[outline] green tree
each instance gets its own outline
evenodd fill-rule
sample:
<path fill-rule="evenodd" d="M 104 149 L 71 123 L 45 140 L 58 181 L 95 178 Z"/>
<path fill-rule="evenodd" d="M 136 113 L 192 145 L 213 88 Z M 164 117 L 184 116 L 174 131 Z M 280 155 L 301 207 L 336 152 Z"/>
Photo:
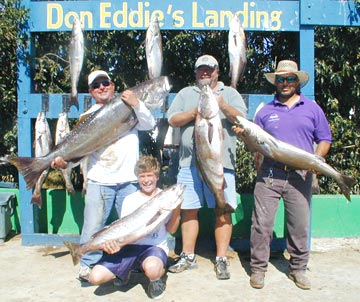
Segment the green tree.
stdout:
<path fill-rule="evenodd" d="M 359 172 L 360 150 L 360 133 L 359 129 L 360 123 L 360 108 L 359 104 L 360 96 L 360 31 L 359 27 L 319 27 L 315 29 L 315 55 L 316 61 L 315 67 L 316 75 L 315 86 L 316 100 L 326 113 L 331 126 L 333 137 L 333 142 L 332 147 L 326 159 L 328 163 L 337 169 L 349 175 L 353 175 L 357 181 L 353 189 L 354 194 L 359 194 L 359 184 L 360 176 Z M 332 179 L 321 176 L 319 178 L 320 187 L 323 188 L 323 192 L 330 194 L 339 192 L 338 187 Z"/>
<path fill-rule="evenodd" d="M 0 60 L 1 64 L 0 73 L 0 112 L 1 116 L 0 129 L 0 144 L 0 155 L 8 154 L 9 155 L 15 155 L 17 152 L 17 78 L 18 67 L 17 62 L 18 56 L 23 55 L 26 48 L 28 38 L 22 30 L 27 23 L 28 15 L 28 11 L 21 6 L 21 1 L 15 0 L 3 0 L 0 5 L 0 35 L 1 39 L 0 48 Z M 0 175 L 2 180 L 8 181 L 12 181 L 17 178 L 17 172 L 15 168 L 10 166 L 1 169 Z"/>

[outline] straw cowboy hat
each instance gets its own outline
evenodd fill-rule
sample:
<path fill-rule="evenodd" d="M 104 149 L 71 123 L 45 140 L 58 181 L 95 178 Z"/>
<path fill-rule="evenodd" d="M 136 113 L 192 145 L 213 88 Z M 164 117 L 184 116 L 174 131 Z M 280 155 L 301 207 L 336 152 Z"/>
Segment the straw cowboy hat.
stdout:
<path fill-rule="evenodd" d="M 280 75 L 290 73 L 296 74 L 299 80 L 300 86 L 300 88 L 304 87 L 307 83 L 309 79 L 309 77 L 308 73 L 300 70 L 299 72 L 298 67 L 298 66 L 296 62 L 289 60 L 283 60 L 278 63 L 277 68 L 274 73 L 266 73 L 265 76 L 268 82 L 269 82 L 274 85 L 275 85 L 275 83 L 276 75 Z"/>

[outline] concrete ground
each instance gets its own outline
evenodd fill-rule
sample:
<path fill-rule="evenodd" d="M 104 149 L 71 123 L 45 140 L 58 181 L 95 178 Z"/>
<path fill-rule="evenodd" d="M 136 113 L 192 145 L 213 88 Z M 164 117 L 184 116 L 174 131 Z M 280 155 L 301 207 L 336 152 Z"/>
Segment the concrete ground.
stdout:
<path fill-rule="evenodd" d="M 265 280 L 265 287 L 260 290 L 252 289 L 249 284 L 249 253 L 229 252 L 231 280 L 221 281 L 216 279 L 211 260 L 215 251 L 198 249 L 198 269 L 177 274 L 167 273 L 167 294 L 159 301 L 170 302 L 210 302 L 214 301 L 229 302 L 237 301 L 256 302 L 304 301 L 311 302 L 355 301 L 359 298 L 360 288 L 360 238 L 346 239 L 312 239 L 312 249 L 309 266 L 308 276 L 312 283 L 312 289 L 308 291 L 300 290 L 286 276 L 287 267 L 286 254 L 278 253 L 272 255 L 269 267 Z M 78 266 L 73 266 L 71 258 L 65 247 L 28 246 L 21 246 L 21 236 L 16 236 L 0 245 L 0 300 L 6 302 L 35 302 L 50 301 L 54 302 L 75 301 L 137 302 L 152 301 L 146 296 L 147 280 L 139 273 L 133 273 L 128 286 L 121 288 L 110 283 L 100 286 L 91 286 L 76 279 L 78 270 Z"/>

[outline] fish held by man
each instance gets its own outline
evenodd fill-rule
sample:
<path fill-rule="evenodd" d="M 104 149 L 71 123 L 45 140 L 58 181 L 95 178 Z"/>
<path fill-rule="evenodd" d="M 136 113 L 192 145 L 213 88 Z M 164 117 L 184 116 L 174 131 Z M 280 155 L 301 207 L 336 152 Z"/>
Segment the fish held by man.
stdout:
<path fill-rule="evenodd" d="M 353 177 L 342 174 L 325 162 L 324 159 L 287 143 L 281 141 L 275 138 L 260 127 L 254 123 L 238 115 L 236 124 L 244 130 L 240 137 L 245 143 L 250 151 L 257 151 L 267 157 L 290 166 L 295 169 L 316 171 L 318 173 L 331 177 L 336 181 L 345 197 L 350 201 L 350 195 L 351 187 L 355 184 L 355 180 Z"/>
<path fill-rule="evenodd" d="M 162 40 L 160 31 L 159 22 L 157 18 L 152 19 L 146 32 L 145 49 L 147 63 L 149 79 L 152 79 L 160 76 L 161 74 L 163 59 Z"/>
<path fill-rule="evenodd" d="M 71 86 L 71 95 L 69 105 L 70 108 L 74 104 L 78 109 L 79 107 L 78 98 L 78 94 L 77 89 L 80 75 L 83 63 L 85 50 L 84 47 L 84 38 L 80 20 L 74 16 L 74 18 L 71 37 L 69 51 L 70 68 Z"/>
<path fill-rule="evenodd" d="M 35 184 L 41 173 L 50 166 L 52 161 L 59 155 L 66 161 L 76 162 L 80 160 L 85 156 L 111 143 L 136 125 L 138 121 L 132 108 L 122 101 L 120 94 L 92 114 L 71 131 L 61 143 L 55 146 L 55 148 L 45 156 L 39 158 L 27 157 L 16 157 L 7 159 L 8 162 L 16 166 L 18 170 L 24 177 L 27 189 L 32 188 Z M 143 102 L 149 108 L 159 108 L 169 92 L 171 88 L 168 78 L 163 76 L 143 82 L 134 87 L 130 88 L 136 95 L 139 100 Z"/>
<path fill-rule="evenodd" d="M 131 243 L 144 237 L 158 227 L 160 223 L 164 221 L 171 213 L 171 211 L 180 205 L 183 199 L 182 195 L 185 189 L 185 185 L 181 184 L 175 184 L 165 189 L 154 196 L 130 214 L 122 218 L 115 221 L 98 232 L 94 234 L 88 242 L 80 245 L 72 242 L 66 241 L 64 243 L 70 251 L 74 266 L 78 263 L 82 255 L 91 251 L 102 250 L 106 241 L 116 240 L 121 247 Z"/>
<path fill-rule="evenodd" d="M 231 82 L 230 86 L 236 89 L 237 83 L 240 81 L 242 81 L 246 66 L 247 62 L 246 50 L 247 46 L 245 33 L 241 23 L 237 15 L 235 13 L 233 17 L 230 21 L 228 37 L 228 50 L 230 66 L 230 70 L 229 75 L 231 78 Z"/>
<path fill-rule="evenodd" d="M 224 195 L 224 189 L 226 186 L 224 175 L 224 170 L 222 162 L 222 152 L 223 130 L 219 113 L 219 105 L 211 89 L 207 84 L 202 89 L 200 94 L 198 106 L 198 112 L 195 121 L 194 135 L 195 145 L 196 163 L 202 177 L 214 195 L 216 200 L 217 208 L 222 209 L 226 209 L 230 211 L 234 211 L 226 201 Z"/>
<path fill-rule="evenodd" d="M 50 152 L 52 148 L 53 142 L 49 125 L 44 111 L 38 112 L 37 118 L 35 124 L 35 138 L 34 142 L 35 156 L 40 157 L 45 155 Z M 43 171 L 37 181 L 35 185 L 31 200 L 31 204 L 36 204 L 40 209 L 42 206 L 41 188 L 49 172 L 49 168 Z"/>

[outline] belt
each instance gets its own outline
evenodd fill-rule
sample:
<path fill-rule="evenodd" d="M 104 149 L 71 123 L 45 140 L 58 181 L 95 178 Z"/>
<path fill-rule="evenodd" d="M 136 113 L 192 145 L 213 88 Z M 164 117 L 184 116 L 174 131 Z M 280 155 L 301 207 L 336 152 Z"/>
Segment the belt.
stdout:
<path fill-rule="evenodd" d="M 273 167 L 279 169 L 283 170 L 287 172 L 291 171 L 295 171 L 296 169 L 296 168 L 282 163 L 276 162 L 274 162 Z"/>

